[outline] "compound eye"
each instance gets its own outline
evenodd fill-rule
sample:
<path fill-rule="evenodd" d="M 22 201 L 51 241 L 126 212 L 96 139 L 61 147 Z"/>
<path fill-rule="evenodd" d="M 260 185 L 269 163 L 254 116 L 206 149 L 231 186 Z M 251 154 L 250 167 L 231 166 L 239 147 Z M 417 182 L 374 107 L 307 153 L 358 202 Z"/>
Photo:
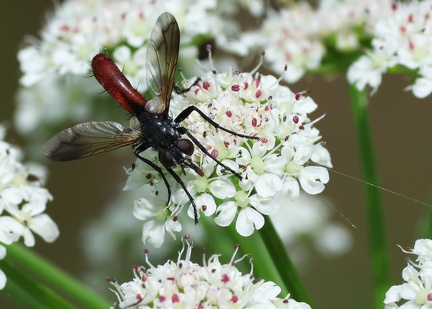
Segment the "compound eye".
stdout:
<path fill-rule="evenodd" d="M 168 167 L 168 168 L 174 166 L 175 164 L 171 155 L 168 150 L 167 151 L 161 152 L 159 155 L 159 161 L 161 162 L 163 166 Z"/>
<path fill-rule="evenodd" d="M 181 139 L 177 141 L 176 144 L 179 150 L 180 150 L 185 154 L 188 156 L 190 156 L 193 154 L 194 150 L 194 146 L 192 142 L 190 140 L 186 139 Z"/>

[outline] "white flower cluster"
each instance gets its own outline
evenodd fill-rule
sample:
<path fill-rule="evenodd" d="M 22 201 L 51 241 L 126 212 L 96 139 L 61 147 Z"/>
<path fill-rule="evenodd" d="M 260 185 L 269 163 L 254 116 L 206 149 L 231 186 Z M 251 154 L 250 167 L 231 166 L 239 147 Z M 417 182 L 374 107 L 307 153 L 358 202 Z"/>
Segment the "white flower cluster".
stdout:
<path fill-rule="evenodd" d="M 145 61 L 145 52 L 144 43 L 149 37 L 150 32 L 159 14 L 163 12 L 165 5 L 170 5 L 176 16 L 183 16 L 184 12 L 179 11 L 183 6 L 175 5 L 175 1 L 165 1 L 163 5 L 153 1 L 104 1 L 82 0 L 80 1 L 67 1 L 56 7 L 55 12 L 42 30 L 40 41 L 32 42 L 33 44 L 19 51 L 18 56 L 23 74 L 21 84 L 27 87 L 38 83 L 51 73 L 61 76 L 69 74 L 84 76 L 89 72 L 89 60 L 104 48 L 114 48 L 113 53 L 119 55 L 126 69 L 126 75 L 132 71 L 145 72 L 142 68 Z M 124 62 L 127 56 L 132 62 L 132 49 L 136 49 L 135 54 L 140 62 L 129 65 Z M 123 41 L 124 45 L 118 46 Z"/>
<path fill-rule="evenodd" d="M 367 30 L 372 37 L 372 48 L 363 55 L 350 67 L 347 75 L 349 82 L 355 84 L 358 89 L 362 90 L 368 85 L 375 91 L 381 82 L 381 75 L 389 69 L 396 66 L 401 66 L 419 75 L 414 84 L 409 87 L 413 92 L 416 97 L 423 98 L 429 95 L 432 91 L 432 22 L 430 17 L 430 13 L 432 8 L 432 1 L 423 1 L 394 2 L 383 7 L 374 19 L 375 23 Z"/>
<path fill-rule="evenodd" d="M 258 46 L 266 50 L 268 60 L 273 71 L 281 73 L 281 63 L 285 63 L 289 66 L 285 78 L 287 82 L 294 83 L 303 77 L 306 72 L 320 67 L 327 53 L 333 52 L 326 49 L 330 46 L 341 53 L 347 53 L 357 50 L 360 45 L 361 33 L 357 32 L 359 27 L 367 27 L 371 17 L 383 7 L 391 4 L 391 0 L 371 0 L 361 1 L 349 0 L 345 1 L 327 0 L 321 0 L 317 9 L 313 8 L 305 1 L 301 1 L 296 5 L 286 9 L 284 8 L 277 12 L 270 11 L 264 21 L 262 28 L 256 33 L 247 33 L 240 39 L 247 45 L 254 47 Z M 333 60 L 337 62 L 338 58 Z"/>
<path fill-rule="evenodd" d="M 53 199 L 47 189 L 41 187 L 41 179 L 37 171 L 31 170 L 20 162 L 22 156 L 21 151 L 4 141 L 5 131 L 4 127 L 0 125 L 0 259 L 4 258 L 6 254 L 6 248 L 1 244 L 9 245 L 17 241 L 23 236 L 25 246 L 34 246 L 35 240 L 33 233 L 35 233 L 42 237 L 46 242 L 52 242 L 59 236 L 59 231 L 54 221 L 45 213 L 46 203 Z M 0 290 L 4 287 L 6 280 L 4 273 L 0 269 Z"/>
<path fill-rule="evenodd" d="M 132 84 L 144 92 L 146 87 L 146 70 L 145 66 L 147 43 L 158 16 L 167 10 L 175 16 L 181 30 L 181 50 L 179 56 L 179 64 L 193 75 L 198 67 L 196 61 L 199 45 L 212 38 L 220 48 L 232 45 L 232 41 L 240 32 L 238 22 L 233 18 L 226 18 L 235 14 L 240 6 L 248 8 L 256 15 L 263 11 L 263 4 L 261 0 L 247 1 L 242 0 L 234 1 L 188 0 L 179 2 L 175 0 L 154 1 L 150 0 L 69 0 L 57 5 L 41 31 L 40 38 L 32 38 L 27 46 L 18 52 L 18 57 L 22 73 L 21 84 L 17 98 L 18 108 L 15 118 L 16 127 L 21 133 L 32 134 L 31 138 L 45 138 L 36 128 L 43 123 L 45 127 L 55 126 L 66 121 L 74 122 L 88 120 L 91 115 L 100 114 L 100 110 L 95 107 L 95 96 L 100 90 L 100 85 L 94 80 L 89 81 L 91 59 L 99 52 L 106 52 L 121 67 L 123 72 Z"/>
<path fill-rule="evenodd" d="M 235 260 L 236 250 L 230 262 L 226 264 L 221 264 L 217 255 L 212 255 L 208 261 L 203 256 L 204 266 L 191 262 L 192 245 L 187 242 L 187 252 L 182 260 L 184 248 L 179 254 L 177 262 L 169 261 L 162 265 L 155 267 L 149 262 L 146 253 L 146 261 L 149 267 L 138 266 L 134 267 L 135 278 L 131 281 L 120 285 L 112 279 L 111 283 L 115 286 L 118 302 L 114 308 L 203 308 L 265 308 L 310 309 L 309 304 L 297 302 L 293 299 L 286 298 L 282 299 L 277 297 L 281 291 L 280 287 L 270 281 L 266 282 L 262 280 L 255 282 L 252 272 L 244 276 L 234 265 L 242 259 Z"/>
<path fill-rule="evenodd" d="M 388 290 L 384 301 L 385 309 L 401 308 L 422 309 L 432 308 L 432 240 L 428 239 L 420 239 L 415 242 L 414 248 L 410 248 L 405 250 L 401 249 L 406 253 L 416 255 L 415 262 L 409 259 L 407 267 L 404 268 L 402 272 L 402 277 L 406 282 L 400 285 L 393 286 Z"/>
<path fill-rule="evenodd" d="M 417 74 L 415 81 L 409 88 L 416 97 L 423 98 L 432 93 L 432 47 L 431 40 L 432 22 L 430 16 L 432 1 L 420 1 L 394 2 L 389 0 L 345 1 L 323 0 L 315 10 L 306 2 L 301 2 L 297 5 L 277 12 L 270 11 L 259 31 L 245 33 L 240 36 L 239 41 L 249 48 L 265 48 L 272 71 L 281 72 L 281 63 L 287 63 L 288 69 L 285 79 L 291 83 L 298 81 L 308 71 L 345 70 L 348 64 L 347 80 L 361 90 L 370 85 L 374 93 L 381 83 L 382 74 L 394 68 Z M 354 62 L 339 65 L 337 55 L 341 57 L 351 54 L 360 56 Z M 371 41 L 371 48 L 367 49 L 367 41 Z"/>
<path fill-rule="evenodd" d="M 321 197 L 301 193 L 298 199 L 289 203 L 279 202 L 283 204 L 278 213 L 271 216 L 272 223 L 287 249 L 294 264 L 302 269 L 307 269 L 310 265 L 308 258 L 313 255 L 320 254 L 327 257 L 336 257 L 344 254 L 351 249 L 353 242 L 352 236 L 349 229 L 332 219 L 334 213 Z M 121 273 L 125 261 L 131 264 L 142 256 L 142 250 L 138 247 L 129 245 L 140 241 L 142 226 L 141 221 L 134 219 L 129 207 L 119 207 L 119 205 L 132 205 L 134 200 L 142 196 L 141 190 L 131 190 L 123 193 L 106 207 L 103 213 L 92 219 L 83 230 L 80 237 L 83 244 L 83 249 L 88 267 L 85 271 L 85 277 L 94 287 L 100 289 L 99 278 L 106 276 L 107 267 L 114 273 Z M 201 224 L 195 225 L 193 221 L 186 218 L 187 214 L 181 213 L 179 219 L 182 223 L 182 234 L 193 234 L 195 245 L 204 246 L 211 241 L 213 235 L 206 233 L 205 225 Z M 161 248 L 152 252 L 152 257 L 164 260 L 174 252 L 178 241 L 168 237 Z"/>
<path fill-rule="evenodd" d="M 73 1 L 69 0 L 56 7 L 55 11 L 42 31 L 40 40 L 33 40 L 31 45 L 21 50 L 18 54 L 22 72 L 21 84 L 27 87 L 36 84 L 51 73 L 61 76 L 70 74 L 83 76 L 88 74 L 90 59 L 103 49 L 108 49 L 113 59 L 124 67 L 124 73 L 134 85 L 145 84 L 145 57 L 147 41 L 158 16 L 167 10 L 175 16 L 181 30 L 181 41 L 183 45 L 191 45 L 191 41 L 195 39 L 200 35 L 212 37 L 216 40 L 229 41 L 225 34 L 236 35 L 237 25 L 233 22 L 228 23 L 231 31 L 227 32 L 224 27 L 228 25 L 221 22 L 222 17 L 217 14 L 232 14 L 238 9 L 239 3 L 222 6 L 216 1 L 186 1 L 166 0 L 162 1 L 144 0 L 129 0 L 125 1 L 111 0 L 85 0 Z M 255 0 L 253 10 L 262 11 L 261 1 Z M 196 45 L 195 52 L 189 57 L 196 58 Z"/>
<path fill-rule="evenodd" d="M 248 236 L 264 225 L 264 215 L 271 215 L 279 210 L 281 200 L 285 203 L 298 198 L 301 187 L 306 193 L 313 194 L 321 193 L 329 179 L 328 169 L 311 163 L 332 167 L 329 152 L 319 143 L 321 136 L 307 115 L 318 107 L 310 97 L 291 92 L 289 88 L 280 85 L 278 80 L 272 76 L 264 76 L 259 74 L 232 72 L 220 74 L 213 71 L 201 76 L 201 81 L 183 96 L 174 95 L 171 102 L 171 112 L 176 116 L 189 105 L 195 105 L 206 115 L 223 127 L 238 133 L 260 137 L 258 141 L 232 135 L 221 130 L 217 130 L 196 113 L 192 113 L 181 125 L 187 128 L 212 156 L 242 175 L 241 180 L 227 171 L 223 171 L 218 164 L 199 150 L 195 150 L 192 160 L 205 172 L 202 178 L 188 168 L 182 179 L 195 201 L 199 213 L 207 216 L 216 215 L 215 222 L 221 226 L 228 226 L 236 219 L 236 229 L 242 236 Z M 138 160 L 136 168 L 131 172 L 125 188 L 132 189 L 144 186 L 144 197 L 135 203 L 135 217 L 146 221 L 144 225 L 143 241 L 157 247 L 161 246 L 166 230 L 170 235 L 183 229 L 177 217 L 184 205 L 190 205 L 188 197 L 172 177 L 166 175 L 173 193 L 167 208 L 167 191 L 160 175 Z M 147 159 L 157 163 L 157 153 L 146 150 Z M 193 218 L 193 209 L 191 205 L 188 212 L 189 216 Z M 181 168 L 175 168 L 176 173 L 181 173 Z M 192 79 L 185 84 L 190 84 L 196 79 Z"/>

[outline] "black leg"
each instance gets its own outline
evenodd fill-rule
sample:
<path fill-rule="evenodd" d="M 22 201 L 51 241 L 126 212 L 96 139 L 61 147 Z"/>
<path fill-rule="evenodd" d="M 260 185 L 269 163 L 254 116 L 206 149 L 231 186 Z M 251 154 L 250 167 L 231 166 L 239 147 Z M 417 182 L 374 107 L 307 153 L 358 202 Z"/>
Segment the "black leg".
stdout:
<path fill-rule="evenodd" d="M 221 126 L 216 122 L 211 119 L 198 108 L 196 106 L 192 105 L 185 109 L 175 118 L 174 122 L 179 123 L 186 119 L 193 111 L 197 112 L 204 120 L 208 122 L 217 129 L 220 129 L 224 131 L 239 137 L 258 140 L 260 138 L 259 137 L 240 134 L 225 128 Z"/>
<path fill-rule="evenodd" d="M 195 203 L 193 198 L 187 189 L 185 185 L 179 176 L 170 168 L 165 167 L 167 168 L 166 169 L 172 176 L 180 185 L 188 197 L 194 209 L 194 216 L 195 224 L 197 224 L 199 223 L 198 216 L 198 212 L 197 207 Z"/>
<path fill-rule="evenodd" d="M 134 150 L 134 152 L 137 157 L 157 171 L 162 177 L 164 181 L 168 191 L 168 203 L 170 202 L 171 192 L 171 190 L 168 182 L 164 174 L 163 175 L 163 170 L 157 165 L 151 161 L 141 156 L 139 153 L 146 149 L 141 149 L 144 147 L 140 147 Z M 194 209 L 194 216 L 195 224 L 199 224 L 197 207 L 196 205 L 193 198 L 187 189 L 180 177 L 170 168 L 164 167 L 180 185 L 185 192 L 191 202 Z"/>
<path fill-rule="evenodd" d="M 225 169 L 229 171 L 236 176 L 241 180 L 242 178 L 242 176 L 233 170 L 211 155 L 201 143 L 192 135 L 189 131 L 185 130 L 185 134 L 187 134 L 187 135 L 201 151 L 212 159 L 219 165 L 223 167 Z"/>
<path fill-rule="evenodd" d="M 187 92 L 201 80 L 200 78 L 197 78 L 195 81 L 190 87 L 181 89 L 177 84 L 178 83 L 174 83 L 174 89 L 176 93 L 180 95 L 185 93 Z"/>
<path fill-rule="evenodd" d="M 144 162 L 149 165 L 161 175 L 167 188 L 168 192 L 168 203 L 169 203 L 171 195 L 171 192 L 169 184 L 161 168 L 157 165 L 151 161 L 143 157 L 139 154 L 141 151 L 138 147 L 134 152 L 134 153 L 138 158 Z"/>

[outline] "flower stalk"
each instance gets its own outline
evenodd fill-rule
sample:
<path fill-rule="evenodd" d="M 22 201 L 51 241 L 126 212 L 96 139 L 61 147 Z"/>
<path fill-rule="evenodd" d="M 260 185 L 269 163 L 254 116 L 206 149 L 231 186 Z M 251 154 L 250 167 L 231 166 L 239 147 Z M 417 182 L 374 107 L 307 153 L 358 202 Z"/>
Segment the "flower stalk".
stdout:
<path fill-rule="evenodd" d="M 278 273 L 278 275 L 282 280 L 284 284 L 280 286 L 285 286 L 293 298 L 299 301 L 305 302 L 312 306 L 313 306 L 312 302 L 303 284 L 300 279 L 298 274 L 280 237 L 276 231 L 271 219 L 268 219 L 266 223 L 259 232 L 260 238 L 266 248 L 266 251 L 269 255 Z M 260 270 L 265 271 L 265 267 L 261 267 Z"/>
<path fill-rule="evenodd" d="M 1 261 L 2 269 L 7 270 L 8 279 L 14 282 L 13 286 L 18 285 L 25 287 L 26 293 L 36 301 L 43 302 L 46 306 L 46 301 L 50 300 L 56 302 L 58 306 L 52 306 L 52 308 L 72 308 L 76 306 L 64 299 L 62 295 L 68 299 L 73 299 L 76 303 L 78 307 L 93 308 L 108 308 L 109 304 L 93 291 L 83 285 L 55 266 L 32 251 L 27 249 L 19 244 L 15 244 L 7 246 L 8 254 L 5 260 Z M 48 284 L 43 286 L 40 282 L 41 279 Z M 55 287 L 57 292 L 53 291 L 51 287 Z M 30 272 L 35 275 L 29 277 Z M 13 288 L 6 285 L 9 290 Z M 23 268 L 27 273 L 22 273 Z M 37 279 L 34 280 L 30 279 L 33 277 Z M 46 298 L 41 295 L 48 295 Z"/>
<path fill-rule="evenodd" d="M 382 200 L 380 190 L 377 186 L 379 182 L 378 174 L 373 147 L 372 135 L 370 129 L 370 124 L 368 114 L 368 96 L 365 90 L 361 91 L 352 85 L 349 85 L 349 92 L 352 105 L 355 126 L 362 170 L 365 183 L 364 187 L 366 199 L 366 215 L 368 224 L 369 244 L 372 268 L 372 275 L 374 299 L 374 308 L 381 308 L 385 293 L 390 283 L 390 272 L 387 241 L 386 243 L 385 223 Z"/>

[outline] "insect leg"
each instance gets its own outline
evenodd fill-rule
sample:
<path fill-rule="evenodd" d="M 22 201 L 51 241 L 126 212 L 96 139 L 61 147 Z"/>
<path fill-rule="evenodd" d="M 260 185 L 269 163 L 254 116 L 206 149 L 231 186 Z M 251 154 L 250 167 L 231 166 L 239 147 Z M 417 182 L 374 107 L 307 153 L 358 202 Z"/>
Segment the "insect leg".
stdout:
<path fill-rule="evenodd" d="M 233 174 L 239 178 L 241 181 L 242 177 L 242 176 L 229 167 L 224 164 L 220 161 L 211 155 L 206 149 L 190 132 L 186 130 L 184 130 L 184 132 L 201 151 L 208 156 L 213 160 L 219 165 L 223 167 L 224 169 L 228 170 Z"/>
<path fill-rule="evenodd" d="M 185 185 L 179 176 L 170 168 L 165 167 L 167 168 L 166 169 L 172 176 L 180 185 L 188 197 L 194 209 L 194 216 L 195 224 L 197 224 L 199 223 L 198 216 L 198 212 L 197 207 L 195 203 L 193 198 L 187 189 Z"/>
<path fill-rule="evenodd" d="M 259 139 L 259 137 L 255 136 L 251 136 L 237 133 L 221 126 L 216 122 L 211 119 L 198 108 L 196 106 L 192 105 L 185 109 L 176 117 L 174 121 L 177 123 L 179 123 L 184 120 L 194 111 L 198 113 L 204 120 L 208 122 L 217 129 L 220 129 L 224 131 L 234 135 L 237 136 L 250 139 Z"/>
<path fill-rule="evenodd" d="M 141 160 L 150 166 L 159 173 L 162 177 L 165 184 L 167 188 L 168 194 L 168 202 L 170 201 L 171 195 L 171 190 L 168 182 L 161 168 L 150 160 L 143 157 L 139 154 L 142 150 L 143 149 L 138 148 L 134 150 L 134 154 Z"/>
<path fill-rule="evenodd" d="M 180 95 L 190 91 L 190 89 L 198 83 L 201 79 L 199 78 L 198 77 L 190 87 L 181 89 L 177 84 L 178 83 L 174 83 L 174 89 L 176 93 Z"/>

